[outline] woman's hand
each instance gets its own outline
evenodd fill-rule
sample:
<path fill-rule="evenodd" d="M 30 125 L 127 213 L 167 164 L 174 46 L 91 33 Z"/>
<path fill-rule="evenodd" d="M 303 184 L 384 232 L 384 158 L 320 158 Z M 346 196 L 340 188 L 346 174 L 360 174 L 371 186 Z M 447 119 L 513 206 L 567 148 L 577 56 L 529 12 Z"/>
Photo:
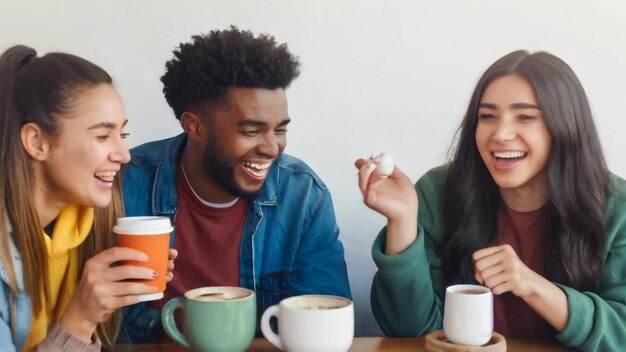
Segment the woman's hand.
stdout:
<path fill-rule="evenodd" d="M 167 281 L 170 282 L 173 278 L 174 276 L 173 271 L 175 267 L 174 260 L 178 257 L 178 253 L 176 249 L 171 248 L 169 249 L 168 260 L 168 268 Z"/>
<path fill-rule="evenodd" d="M 354 164 L 359 170 L 359 187 L 363 196 L 364 202 L 368 207 L 387 217 L 387 237 L 385 251 L 386 255 L 392 255 L 403 251 L 414 242 L 417 236 L 417 224 L 418 202 L 417 194 L 410 179 L 395 166 L 390 176 L 383 178 L 374 172 L 376 166 L 371 159 L 358 159 Z"/>
<path fill-rule="evenodd" d="M 510 245 L 506 244 L 479 250 L 473 253 L 476 280 L 490 289 L 494 295 L 500 295 L 506 292 L 511 292 L 522 299 L 536 312 L 547 321 L 560 333 L 564 330 L 569 318 L 569 310 L 566 296 L 562 290 L 551 282 L 529 268 L 523 263 Z"/>
<path fill-rule="evenodd" d="M 538 275 L 524 264 L 510 245 L 503 245 L 486 248 L 477 251 L 473 253 L 473 257 L 475 269 L 475 277 L 478 282 L 491 289 L 492 293 L 496 295 L 502 294 L 506 292 L 511 292 L 520 298 L 534 293 L 533 281 Z"/>
<path fill-rule="evenodd" d="M 149 268 L 127 265 L 113 265 L 124 260 L 146 261 L 147 257 L 144 253 L 130 248 L 120 247 L 113 247 L 98 254 L 86 261 L 83 272 L 73 296 L 60 321 L 63 328 L 77 337 L 89 342 L 98 323 L 106 321 L 115 310 L 125 306 L 137 303 L 138 299 L 137 295 L 154 293 L 156 288 L 145 284 L 131 281 L 128 279 L 135 279 L 150 280 L 155 278 L 159 275 Z"/>
<path fill-rule="evenodd" d="M 359 170 L 359 187 L 363 196 L 364 202 L 368 207 L 376 211 L 391 220 L 401 219 L 408 216 L 413 217 L 417 215 L 418 202 L 416 193 L 413 185 L 409 179 L 398 167 L 394 167 L 393 173 L 387 177 L 383 178 L 374 171 L 376 166 L 371 159 L 359 159 L 355 161 L 355 165 Z"/>

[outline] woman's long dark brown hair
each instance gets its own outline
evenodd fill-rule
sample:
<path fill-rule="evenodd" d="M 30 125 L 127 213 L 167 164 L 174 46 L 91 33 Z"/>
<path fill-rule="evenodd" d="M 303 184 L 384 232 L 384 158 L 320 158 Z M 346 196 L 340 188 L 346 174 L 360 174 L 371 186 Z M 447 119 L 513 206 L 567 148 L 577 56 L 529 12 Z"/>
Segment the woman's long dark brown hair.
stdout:
<path fill-rule="evenodd" d="M 467 283 L 475 281 L 471 256 L 474 251 L 493 245 L 497 242 L 497 224 L 496 215 L 502 204 L 499 190 L 480 156 L 476 144 L 475 136 L 479 106 L 484 91 L 491 82 L 506 75 L 516 74 L 527 80 L 533 89 L 543 114 L 552 139 L 551 151 L 547 167 L 550 196 L 553 210 L 548 229 L 545 234 L 545 253 L 544 262 L 548 279 L 582 290 L 594 290 L 602 269 L 603 255 L 604 218 L 610 181 L 610 174 L 607 168 L 586 95 L 580 82 L 570 67 L 560 59 L 546 52 L 529 53 L 525 51 L 515 51 L 501 58 L 488 68 L 479 80 L 473 93 L 464 119 L 458 133 L 458 140 L 445 185 L 444 202 L 444 217 L 446 226 L 444 231 L 443 262 L 444 275 L 449 283 Z"/>

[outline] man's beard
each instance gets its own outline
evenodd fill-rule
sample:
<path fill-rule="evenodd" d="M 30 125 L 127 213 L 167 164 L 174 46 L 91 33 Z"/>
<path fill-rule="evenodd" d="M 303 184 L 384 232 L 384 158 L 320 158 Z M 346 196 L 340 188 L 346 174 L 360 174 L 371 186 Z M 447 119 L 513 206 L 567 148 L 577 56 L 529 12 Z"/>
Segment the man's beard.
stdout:
<path fill-rule="evenodd" d="M 214 181 L 225 189 L 234 196 L 248 200 L 256 199 L 259 193 L 261 188 L 254 191 L 247 191 L 242 189 L 235 181 L 235 169 L 236 163 L 230 163 L 219 156 L 224 154 L 220 152 L 218 147 L 210 141 L 203 154 L 202 165 L 205 171 L 212 177 Z"/>

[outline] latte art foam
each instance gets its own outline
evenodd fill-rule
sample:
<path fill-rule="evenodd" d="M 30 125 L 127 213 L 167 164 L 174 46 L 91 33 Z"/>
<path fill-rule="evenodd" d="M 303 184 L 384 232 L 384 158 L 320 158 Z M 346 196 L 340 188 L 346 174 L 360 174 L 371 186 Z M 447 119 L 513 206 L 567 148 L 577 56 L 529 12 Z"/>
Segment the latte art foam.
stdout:
<path fill-rule="evenodd" d="M 299 309 L 310 310 L 326 310 L 335 309 L 339 307 L 331 306 L 327 306 L 309 305 L 305 305 L 307 306 L 303 306 L 295 307 Z"/>
<path fill-rule="evenodd" d="M 232 287 L 206 287 L 188 291 L 185 295 L 189 299 L 200 301 L 208 301 L 219 302 L 236 300 L 244 298 L 250 296 L 251 294 L 248 290 Z"/>
<path fill-rule="evenodd" d="M 301 296 L 295 297 L 289 300 L 287 304 L 290 308 L 296 309 L 307 310 L 331 310 L 336 309 L 343 308 L 349 305 L 350 301 L 343 298 L 337 297 L 317 295 L 303 295 Z"/>

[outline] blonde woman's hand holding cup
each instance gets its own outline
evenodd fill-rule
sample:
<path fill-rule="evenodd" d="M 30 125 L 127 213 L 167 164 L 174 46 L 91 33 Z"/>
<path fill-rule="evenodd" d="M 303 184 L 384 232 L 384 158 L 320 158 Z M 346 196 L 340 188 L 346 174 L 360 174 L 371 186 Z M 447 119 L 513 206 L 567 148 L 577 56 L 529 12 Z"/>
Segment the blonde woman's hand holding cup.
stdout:
<path fill-rule="evenodd" d="M 156 289 L 145 284 L 131 281 L 133 279 L 153 280 L 157 272 L 145 267 L 126 265 L 116 265 L 122 261 L 130 260 L 137 261 L 146 261 L 147 257 L 145 253 L 129 248 L 115 247 L 104 251 L 87 260 L 73 296 L 60 321 L 65 330 L 86 341 L 90 341 L 97 324 L 106 321 L 114 311 L 122 307 L 139 302 L 139 295 L 155 293 Z"/>

